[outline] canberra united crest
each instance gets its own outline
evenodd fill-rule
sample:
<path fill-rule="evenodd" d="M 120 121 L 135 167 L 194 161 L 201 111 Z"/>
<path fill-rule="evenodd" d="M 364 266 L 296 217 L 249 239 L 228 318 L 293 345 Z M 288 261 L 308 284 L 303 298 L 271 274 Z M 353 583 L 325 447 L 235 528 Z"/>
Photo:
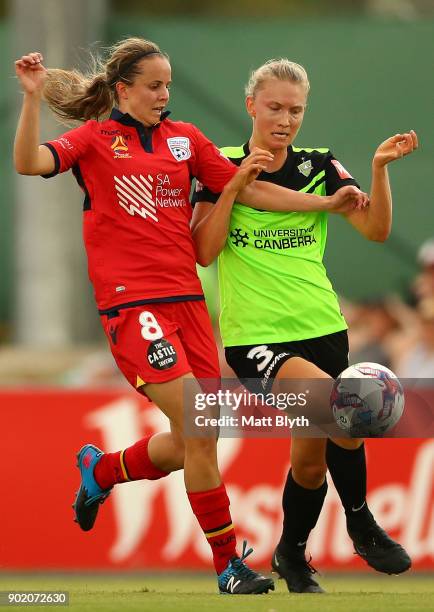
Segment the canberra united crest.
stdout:
<path fill-rule="evenodd" d="M 307 177 L 309 176 L 312 170 L 313 169 L 311 160 L 306 160 L 308 161 L 305 161 L 299 165 L 297 167 L 300 173 Z"/>
<path fill-rule="evenodd" d="M 191 157 L 190 144 L 190 139 L 187 137 L 172 137 L 167 139 L 167 143 L 170 150 L 174 158 L 178 161 L 185 161 Z"/>

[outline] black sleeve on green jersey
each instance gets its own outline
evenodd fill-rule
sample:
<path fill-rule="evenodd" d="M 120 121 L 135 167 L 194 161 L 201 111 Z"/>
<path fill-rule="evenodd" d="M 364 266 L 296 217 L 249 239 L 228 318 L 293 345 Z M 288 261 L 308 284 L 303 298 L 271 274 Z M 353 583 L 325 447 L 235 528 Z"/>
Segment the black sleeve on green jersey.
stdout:
<path fill-rule="evenodd" d="M 199 181 L 196 180 L 196 185 L 191 198 L 191 203 L 193 208 L 197 202 L 205 202 L 216 203 L 221 194 L 219 193 L 215 193 L 209 190 L 206 186 L 202 185 Z"/>
<path fill-rule="evenodd" d="M 332 195 L 339 189 L 347 185 L 353 185 L 359 188 L 361 187 L 356 180 L 351 176 L 346 177 L 345 174 L 349 174 L 348 172 L 333 155 L 330 151 L 326 159 L 324 168 L 326 175 L 326 195 Z M 340 176 L 340 173 L 345 176 Z M 333 163 L 336 162 L 336 165 Z"/>

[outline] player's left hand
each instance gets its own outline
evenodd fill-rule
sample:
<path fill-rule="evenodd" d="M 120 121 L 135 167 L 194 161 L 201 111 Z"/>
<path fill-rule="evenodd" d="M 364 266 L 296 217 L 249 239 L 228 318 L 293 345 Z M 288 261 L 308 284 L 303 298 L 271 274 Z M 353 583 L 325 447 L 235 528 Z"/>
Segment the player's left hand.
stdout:
<path fill-rule="evenodd" d="M 374 155 L 373 162 L 373 166 L 383 167 L 389 163 L 411 153 L 418 148 L 418 139 L 415 131 L 411 130 L 409 133 L 397 134 L 383 142 L 377 149 Z"/>

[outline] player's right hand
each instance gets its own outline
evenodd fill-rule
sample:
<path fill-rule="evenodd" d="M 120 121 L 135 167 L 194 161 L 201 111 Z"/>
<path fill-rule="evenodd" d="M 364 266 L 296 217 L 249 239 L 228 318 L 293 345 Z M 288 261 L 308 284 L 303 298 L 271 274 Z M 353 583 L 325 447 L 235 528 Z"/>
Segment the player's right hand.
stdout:
<path fill-rule="evenodd" d="M 265 170 L 274 157 L 270 152 L 255 147 L 250 154 L 242 162 L 237 172 L 227 184 L 224 189 L 236 192 L 237 193 L 257 178 L 261 171 Z"/>
<path fill-rule="evenodd" d="M 23 88 L 24 92 L 30 94 L 37 93 L 42 91 L 47 74 L 47 70 L 42 64 L 43 58 L 41 53 L 37 52 L 32 52 L 15 61 L 15 72 Z"/>
<path fill-rule="evenodd" d="M 253 147 L 250 153 L 241 163 L 240 167 L 244 167 L 249 164 L 254 163 L 260 164 L 264 171 L 273 160 L 275 156 L 270 152 L 264 149 L 257 147 Z"/>
<path fill-rule="evenodd" d="M 356 186 L 344 186 L 335 192 L 334 196 L 329 196 L 326 208 L 328 212 L 342 214 L 353 210 L 365 208 L 369 203 L 369 198 L 367 194 L 361 191 Z"/>

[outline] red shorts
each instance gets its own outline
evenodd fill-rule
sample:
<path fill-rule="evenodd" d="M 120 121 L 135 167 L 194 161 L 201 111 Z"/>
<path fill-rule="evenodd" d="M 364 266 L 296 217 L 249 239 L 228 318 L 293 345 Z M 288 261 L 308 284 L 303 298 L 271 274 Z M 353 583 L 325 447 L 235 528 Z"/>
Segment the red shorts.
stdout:
<path fill-rule="evenodd" d="M 115 310 L 101 316 L 103 327 L 109 341 L 112 353 L 119 368 L 132 386 L 136 389 L 147 383 L 160 383 L 169 381 L 191 372 L 197 379 L 220 379 L 219 360 L 211 323 L 206 306 L 205 301 L 193 301 L 145 304 L 137 307 Z"/>

